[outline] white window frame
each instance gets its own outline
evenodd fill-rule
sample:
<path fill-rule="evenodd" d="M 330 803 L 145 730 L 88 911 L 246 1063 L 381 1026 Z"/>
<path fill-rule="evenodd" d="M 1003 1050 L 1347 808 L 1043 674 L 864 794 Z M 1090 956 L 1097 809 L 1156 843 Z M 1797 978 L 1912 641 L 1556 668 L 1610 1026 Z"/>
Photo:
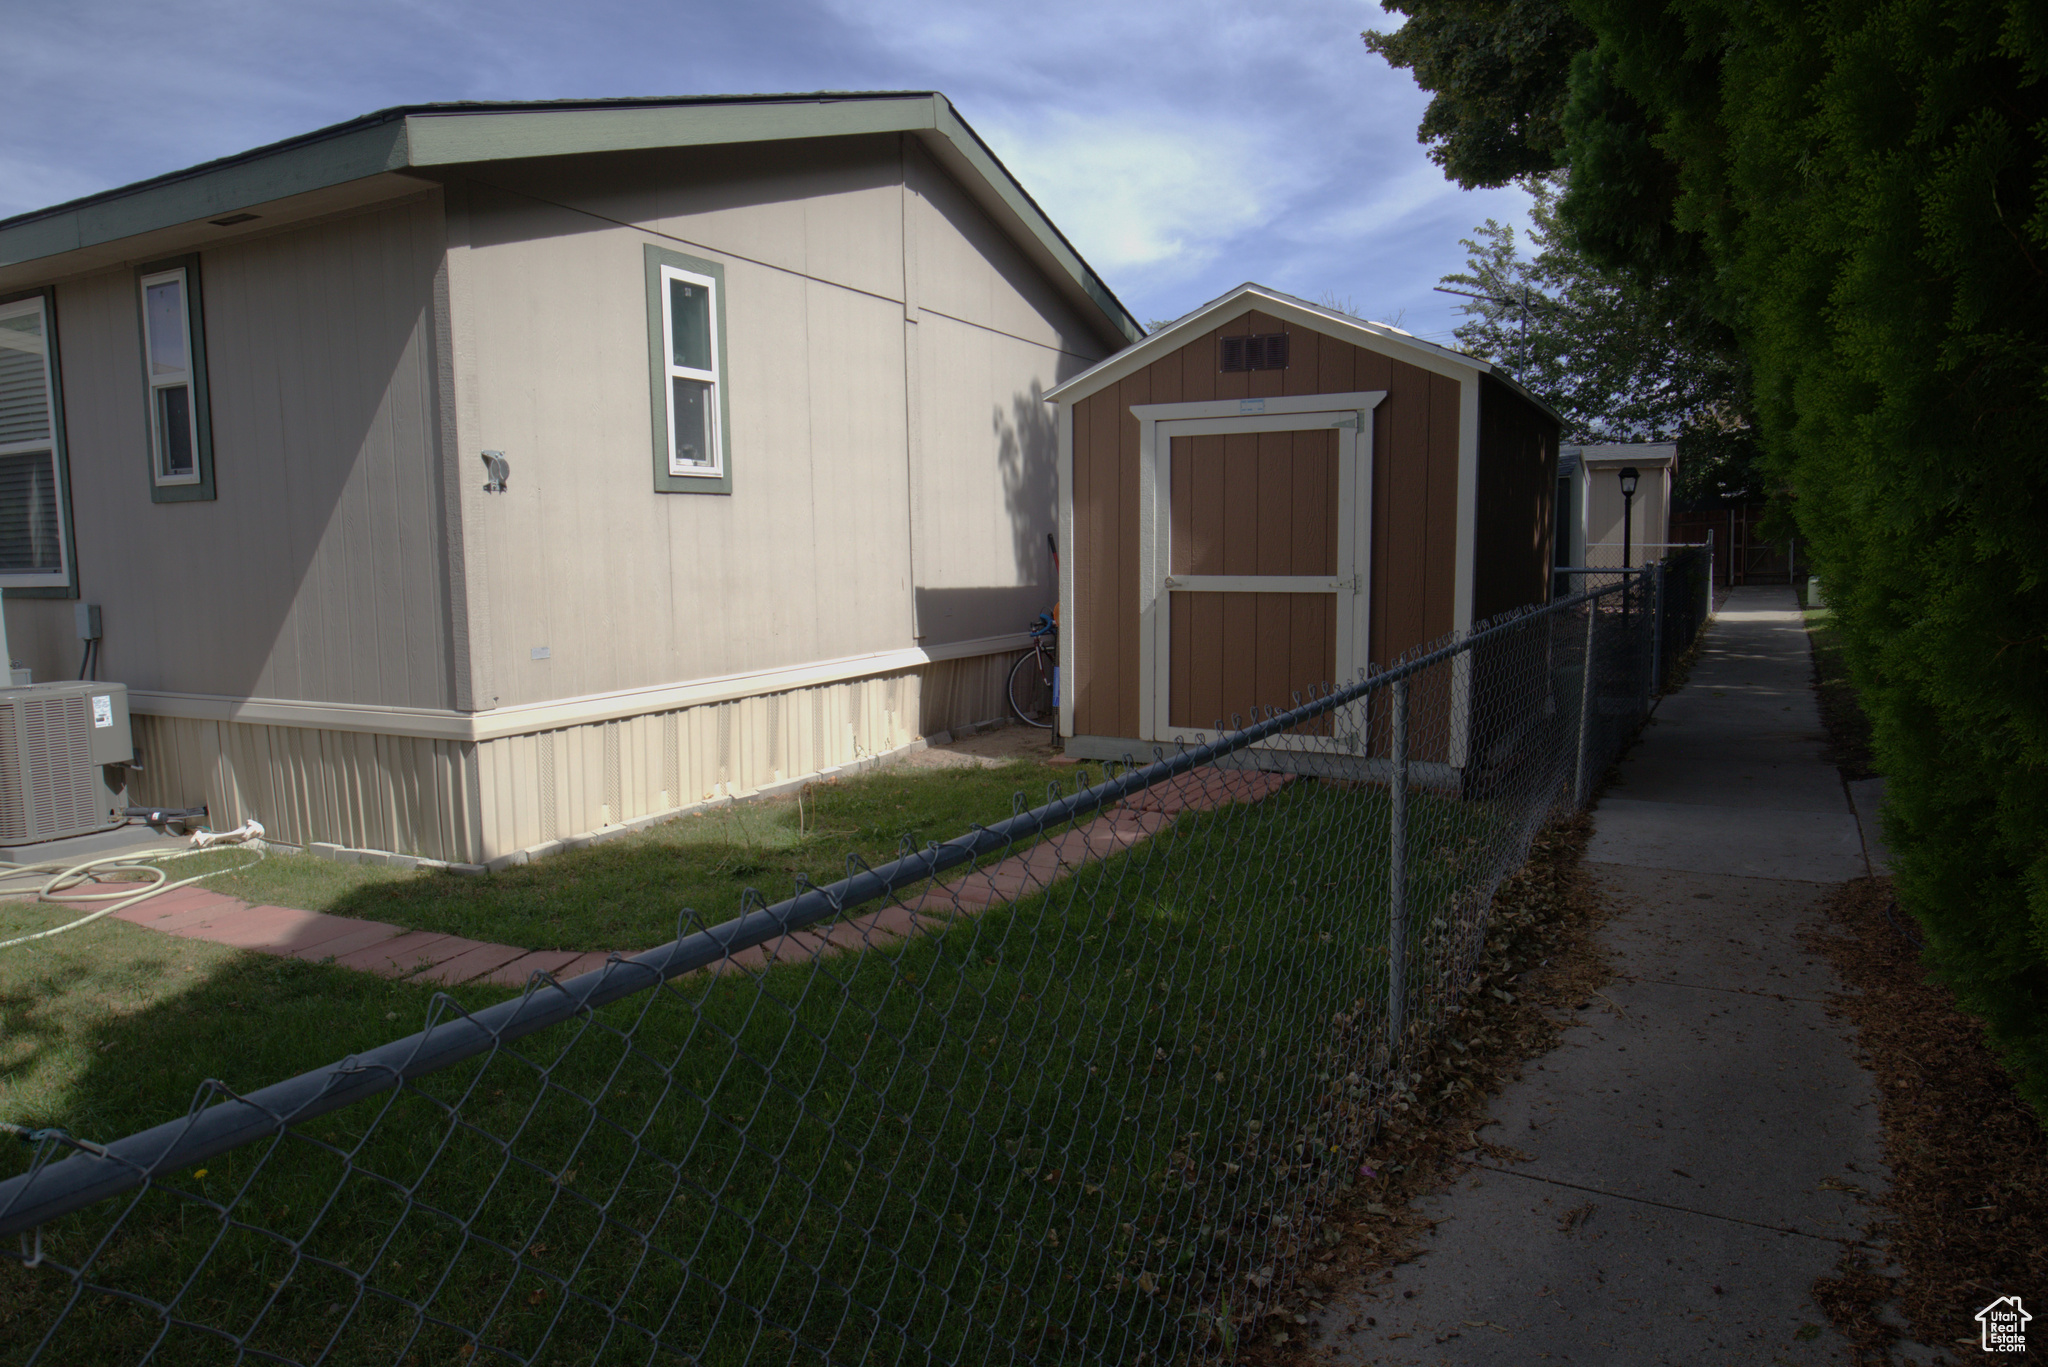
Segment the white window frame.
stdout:
<path fill-rule="evenodd" d="M 203 480 L 199 424 L 199 395 L 193 362 L 194 336 L 191 324 L 192 292 L 188 269 L 181 266 L 141 276 L 139 286 L 143 320 L 144 367 L 148 382 L 149 425 L 153 482 L 162 488 L 198 484 Z M 174 280 L 179 284 L 180 320 L 187 363 L 183 371 L 163 376 L 156 375 L 147 301 L 150 286 Z M 165 453 L 158 418 L 158 395 L 160 390 L 183 385 L 187 390 L 187 422 L 192 464 L 190 473 L 174 475 L 165 472 Z"/>
<path fill-rule="evenodd" d="M 662 347 L 668 439 L 668 468 L 671 476 L 721 479 L 724 475 L 724 438 L 720 412 L 722 356 L 720 352 L 718 282 L 709 276 L 664 264 L 659 267 L 662 320 Z M 708 304 L 707 318 L 712 367 L 709 371 L 675 365 L 671 284 L 672 280 L 698 285 L 706 289 Z M 673 395 L 673 380 L 681 377 L 708 384 L 707 409 L 710 431 L 710 461 L 697 463 L 682 461 L 677 458 L 676 425 L 676 405 Z"/>
<path fill-rule="evenodd" d="M 51 314 L 46 296 L 36 295 L 0 305 L 0 319 L 32 313 L 40 317 L 43 352 L 43 372 L 48 424 L 45 440 L 0 444 L 0 457 L 45 452 L 54 486 L 57 525 L 55 531 L 60 566 L 54 571 L 28 572 L 0 572 L 0 588 L 70 588 L 71 576 L 68 497 L 63 471 L 61 404 L 53 358 L 55 345 Z"/>

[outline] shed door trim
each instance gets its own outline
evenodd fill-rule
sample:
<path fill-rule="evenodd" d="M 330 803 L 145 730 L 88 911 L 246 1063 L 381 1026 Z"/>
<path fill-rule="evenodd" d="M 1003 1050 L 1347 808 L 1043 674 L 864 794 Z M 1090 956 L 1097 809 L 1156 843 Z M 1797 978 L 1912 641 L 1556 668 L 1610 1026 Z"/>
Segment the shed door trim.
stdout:
<path fill-rule="evenodd" d="M 1165 601 L 1171 566 L 1166 520 L 1171 437 L 1334 428 L 1338 430 L 1340 471 L 1347 467 L 1358 472 L 1352 496 L 1357 543 L 1351 548 L 1355 586 L 1353 620 L 1340 624 L 1340 638 L 1367 643 L 1371 543 L 1372 412 L 1385 397 L 1385 390 L 1334 394 L 1278 397 L 1257 401 L 1238 400 L 1132 405 L 1130 410 L 1140 423 L 1139 478 L 1139 579 L 1140 639 L 1140 738 L 1155 741 L 1168 740 L 1170 612 Z M 1259 402 L 1265 412 L 1245 411 L 1251 402 Z"/>

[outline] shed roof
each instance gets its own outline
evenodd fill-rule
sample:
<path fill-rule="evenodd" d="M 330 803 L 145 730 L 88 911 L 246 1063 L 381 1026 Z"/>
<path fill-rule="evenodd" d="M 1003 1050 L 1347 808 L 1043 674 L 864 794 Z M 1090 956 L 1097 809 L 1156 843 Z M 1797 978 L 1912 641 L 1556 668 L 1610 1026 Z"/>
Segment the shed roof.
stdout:
<path fill-rule="evenodd" d="M 1575 464 L 1582 460 L 1588 464 L 1620 464 L 1669 465 L 1677 463 L 1677 446 L 1676 442 L 1652 442 L 1648 443 L 1604 443 L 1590 444 L 1576 443 L 1560 447 L 1561 458 L 1568 456 Z"/>
<path fill-rule="evenodd" d="M 210 222 L 261 208 L 308 216 L 413 191 L 436 169 L 509 159 L 897 132 L 910 132 L 1074 299 L 1127 341 L 1142 339 L 1145 331 L 983 141 L 938 91 L 696 96 L 496 103 L 470 102 L 401 105 L 233 155 L 0 221 L 0 290 L 148 256 L 165 255 L 226 237 L 229 226 Z M 280 222 L 278 214 L 265 213 L 265 227 Z"/>
<path fill-rule="evenodd" d="M 1478 373 L 1492 376 L 1555 420 L 1562 421 L 1554 409 L 1497 366 L 1465 353 L 1428 342 L 1392 325 L 1369 321 L 1319 305 L 1253 282 L 1246 282 L 1061 384 L 1046 395 L 1048 401 L 1071 402 L 1116 382 L 1244 311 L 1254 308 L 1319 332 L 1380 351 L 1429 370 L 1455 375 Z"/>

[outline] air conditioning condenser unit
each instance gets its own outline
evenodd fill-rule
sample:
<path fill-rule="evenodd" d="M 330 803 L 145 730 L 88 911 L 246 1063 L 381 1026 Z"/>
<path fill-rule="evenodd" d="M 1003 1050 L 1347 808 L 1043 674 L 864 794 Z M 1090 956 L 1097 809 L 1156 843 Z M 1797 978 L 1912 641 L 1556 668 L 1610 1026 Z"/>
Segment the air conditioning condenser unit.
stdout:
<path fill-rule="evenodd" d="M 98 832 L 125 824 L 126 767 L 135 759 L 125 685 L 78 681 L 0 687 L 0 845 L 24 844 Z"/>

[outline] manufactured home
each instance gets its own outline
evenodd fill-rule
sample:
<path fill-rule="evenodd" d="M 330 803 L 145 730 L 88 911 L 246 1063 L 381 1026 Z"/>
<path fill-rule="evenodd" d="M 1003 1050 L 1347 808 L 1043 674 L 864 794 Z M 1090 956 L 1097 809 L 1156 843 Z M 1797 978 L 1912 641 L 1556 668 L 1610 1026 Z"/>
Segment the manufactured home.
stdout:
<path fill-rule="evenodd" d="M 139 759 L 129 790 L 138 805 L 207 806 L 215 826 L 258 817 L 275 839 L 475 864 L 888 753 L 931 731 L 1002 714 L 1006 665 L 1056 591 L 1045 539 L 1055 524 L 1055 435 L 1044 394 L 1144 335 L 1140 327 L 942 96 L 924 93 L 405 107 L 0 223 L 0 578 L 10 654 L 39 681 L 86 669 L 127 686 Z"/>
<path fill-rule="evenodd" d="M 1113 758 L 1187 740 L 1341 683 L 1490 617 L 1548 599 L 1559 427 L 1555 414 L 1491 365 L 1392 329 L 1247 283 L 1053 390 L 1058 409 L 1064 673 L 1059 725 L 1072 754 Z M 1464 732 L 1453 724 L 1434 758 L 1456 766 Z M 1361 751 L 1370 741 L 1330 734 L 1323 747 Z"/>

